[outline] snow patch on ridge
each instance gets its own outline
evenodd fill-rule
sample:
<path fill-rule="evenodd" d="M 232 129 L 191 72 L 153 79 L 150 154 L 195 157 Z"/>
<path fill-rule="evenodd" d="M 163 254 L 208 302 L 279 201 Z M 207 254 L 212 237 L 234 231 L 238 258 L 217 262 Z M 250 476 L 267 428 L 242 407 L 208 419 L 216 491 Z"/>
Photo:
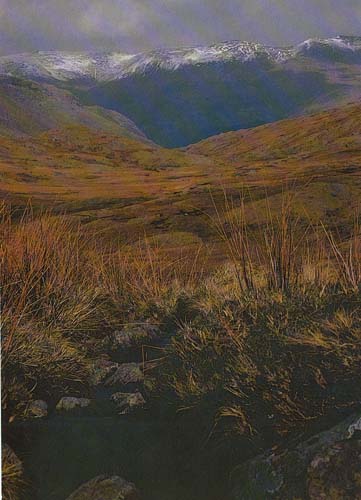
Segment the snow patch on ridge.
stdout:
<path fill-rule="evenodd" d="M 232 41 L 201 47 L 192 47 L 168 50 L 154 50 L 146 53 L 126 54 L 121 52 L 101 53 L 74 53 L 57 51 L 49 52 L 40 52 L 0 57 L 0 75 L 16 76 L 26 78 L 67 80 L 86 79 L 101 81 L 109 81 L 123 78 L 131 74 L 141 74 L 154 69 L 175 70 L 185 66 L 234 61 L 242 63 L 265 59 L 275 64 L 281 64 L 302 54 L 307 54 L 312 48 L 320 46 L 361 53 L 361 37 L 339 37 L 324 39 L 309 39 L 295 47 L 281 48 L 267 46 L 259 43 Z"/>

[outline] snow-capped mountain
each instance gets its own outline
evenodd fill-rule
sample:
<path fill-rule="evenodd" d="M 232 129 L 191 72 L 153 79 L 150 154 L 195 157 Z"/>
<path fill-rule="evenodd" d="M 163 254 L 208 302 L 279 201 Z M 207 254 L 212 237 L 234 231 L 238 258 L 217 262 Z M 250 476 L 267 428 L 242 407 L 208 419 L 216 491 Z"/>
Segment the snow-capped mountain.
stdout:
<path fill-rule="evenodd" d="M 202 47 L 193 47 L 169 50 L 157 50 L 135 54 L 125 54 L 121 52 L 101 53 L 90 52 L 84 53 L 58 52 L 60 51 L 28 53 L 0 57 L 0 75 L 14 76 L 32 79 L 55 80 L 63 81 L 88 79 L 103 82 L 125 78 L 133 74 L 143 74 L 149 71 L 160 69 L 173 71 L 183 67 L 214 63 L 238 62 L 243 63 L 262 60 L 275 64 L 281 64 L 298 57 L 323 55 L 326 48 L 329 56 L 333 55 L 358 57 L 361 64 L 361 37 L 340 37 L 325 39 L 310 39 L 294 47 L 282 48 L 276 48 L 257 43 L 233 41 Z"/>
<path fill-rule="evenodd" d="M 135 54 L 125 54 L 121 52 L 39 52 L 0 57 L 0 76 L 15 77 L 16 81 L 31 80 L 37 83 L 63 88 L 74 93 L 80 104 L 100 106 L 129 118 L 151 140 L 164 146 L 184 146 L 222 132 L 247 128 L 336 105 L 342 103 L 361 99 L 361 37 L 340 37 L 307 40 L 293 47 L 277 48 L 256 43 L 233 41 L 202 47 L 157 50 Z"/>

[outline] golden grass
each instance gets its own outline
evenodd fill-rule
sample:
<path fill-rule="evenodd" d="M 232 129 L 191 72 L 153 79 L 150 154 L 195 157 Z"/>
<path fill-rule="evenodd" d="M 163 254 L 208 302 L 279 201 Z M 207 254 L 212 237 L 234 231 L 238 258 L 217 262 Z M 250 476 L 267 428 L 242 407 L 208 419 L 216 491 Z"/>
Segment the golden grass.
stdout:
<path fill-rule="evenodd" d="M 5 445 L 2 449 L 2 496 L 3 500 L 19 500 L 20 494 L 24 489 L 25 483 L 23 476 L 23 468 L 21 462 L 17 458 L 9 447 Z"/>
<path fill-rule="evenodd" d="M 264 429 L 281 434 L 322 416 L 336 408 L 351 407 L 359 396 L 352 381 L 359 375 L 360 329 L 359 317 L 361 280 L 360 265 L 360 230 L 357 216 L 351 229 L 341 235 L 339 230 L 325 224 L 317 228 L 293 211 L 294 199 L 287 192 L 277 215 L 270 208 L 258 225 L 242 195 L 237 198 L 224 197 L 223 209 L 215 202 L 213 224 L 225 250 L 227 265 L 214 271 L 207 269 L 204 247 L 187 254 L 162 247 L 157 239 L 144 237 L 135 244 L 105 244 L 102 237 L 64 215 L 53 215 L 49 212 L 35 215 L 29 207 L 20 219 L 4 206 L 1 227 L 3 238 L 1 249 L 3 377 L 3 404 L 6 420 L 22 415 L 28 402 L 33 399 L 53 397 L 68 387 L 80 388 L 88 379 L 92 356 L 100 351 L 104 335 L 130 321 L 156 321 L 174 336 L 160 370 L 161 394 L 165 390 L 167 400 L 175 399 L 177 409 L 190 410 L 197 408 L 212 418 L 213 424 L 230 432 L 263 433 Z M 332 386 L 337 388 L 337 395 L 332 395 Z"/>
<path fill-rule="evenodd" d="M 86 359 L 76 339 L 84 337 L 100 323 L 95 308 L 98 292 L 90 276 L 87 255 L 89 241 L 80 234 L 80 228 L 64 216 L 53 217 L 50 213 L 45 213 L 36 218 L 29 207 L 18 223 L 13 220 L 14 214 L 4 206 L 2 212 L 1 231 L 3 238 L 1 248 L 1 297 L 2 361 L 2 378 L 3 382 L 2 401 L 4 412 L 8 418 L 22 412 L 28 400 L 37 395 L 50 395 L 60 390 L 66 384 L 77 384 L 85 381 L 88 373 Z"/>

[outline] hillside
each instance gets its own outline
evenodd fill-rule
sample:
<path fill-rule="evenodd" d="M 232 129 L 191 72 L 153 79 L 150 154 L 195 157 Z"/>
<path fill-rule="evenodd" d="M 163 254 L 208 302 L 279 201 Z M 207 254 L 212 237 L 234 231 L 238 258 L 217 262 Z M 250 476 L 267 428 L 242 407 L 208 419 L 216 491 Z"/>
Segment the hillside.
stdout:
<path fill-rule="evenodd" d="M 86 105 L 101 106 L 118 112 L 128 117 L 153 141 L 165 147 L 182 147 L 220 133 L 253 127 L 343 104 L 361 98 L 361 38 L 341 36 L 327 39 L 312 39 L 292 47 L 271 47 L 258 43 L 235 41 L 206 46 L 156 50 L 134 54 L 126 54 L 119 51 L 108 53 L 39 52 L 0 57 L 0 73 L 52 84 L 69 90 Z"/>
<path fill-rule="evenodd" d="M 308 116 L 285 120 L 248 130 L 241 130 L 218 135 L 189 146 L 186 151 L 196 154 L 200 154 L 221 160 L 238 164 L 244 161 L 273 160 L 286 159 L 290 161 L 297 159 L 309 160 L 313 158 L 323 161 L 324 157 L 334 156 L 336 161 L 342 153 L 352 156 L 360 151 L 361 145 L 361 105 L 355 103 Z"/>
<path fill-rule="evenodd" d="M 244 193 L 246 204 L 260 223 L 270 207 L 275 213 L 279 210 L 283 191 L 296 191 L 300 216 L 317 220 L 321 219 L 341 226 L 349 222 L 350 211 L 358 204 L 361 194 L 361 105 L 350 105 L 330 111 L 218 136 L 181 150 L 167 149 L 122 137 L 101 133 L 83 127 L 75 127 L 53 130 L 34 137 L 31 142 L 26 138 L 0 138 L 0 155 L 1 191 L 7 200 L 23 205 L 30 197 L 34 205 L 54 206 L 77 215 L 86 222 L 110 235 L 118 234 L 131 239 L 143 234 L 157 235 L 178 247 L 193 241 L 213 240 L 214 232 L 205 214 L 212 212 L 211 192 L 216 203 L 222 205 L 224 201 L 224 190 L 232 194 Z"/>
<path fill-rule="evenodd" d="M 106 133 L 115 134 L 146 141 L 146 137 L 130 120 L 116 112 L 96 106 L 82 106 L 76 98 L 69 92 L 48 84 L 40 83 L 3 76 L 0 80 L 0 134 L 9 136 L 27 134 L 33 135 L 51 129 L 75 125 L 82 125 Z"/>

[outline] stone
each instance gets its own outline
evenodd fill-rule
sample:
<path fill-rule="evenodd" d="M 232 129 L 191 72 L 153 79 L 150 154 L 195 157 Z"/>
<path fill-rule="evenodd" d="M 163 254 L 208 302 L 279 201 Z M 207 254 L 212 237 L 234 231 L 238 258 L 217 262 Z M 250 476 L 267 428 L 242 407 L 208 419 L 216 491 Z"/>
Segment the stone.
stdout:
<path fill-rule="evenodd" d="M 27 412 L 28 415 L 35 418 L 43 418 L 47 416 L 48 414 L 48 406 L 46 402 L 42 400 L 35 400 L 31 402 L 30 401 Z"/>
<path fill-rule="evenodd" d="M 144 378 L 143 372 L 141 368 L 142 365 L 139 363 L 126 363 L 122 364 L 118 364 L 116 368 L 104 382 L 105 385 L 108 386 L 122 385 L 133 384 L 143 382 Z"/>
<path fill-rule="evenodd" d="M 91 400 L 86 398 L 68 397 L 64 397 L 63 396 L 56 406 L 56 409 L 59 410 L 69 411 L 80 408 L 84 408 L 89 407 L 92 401 Z"/>
<path fill-rule="evenodd" d="M 127 393 L 117 392 L 111 396 L 111 400 L 116 406 L 119 411 L 119 414 L 123 415 L 128 414 L 137 409 L 142 407 L 147 403 L 140 392 L 131 393 Z"/>
<path fill-rule="evenodd" d="M 66 500 L 140 500 L 140 497 L 135 485 L 117 476 L 109 476 L 103 475 L 95 478 L 79 487 L 76 491 L 69 496 Z"/>
<path fill-rule="evenodd" d="M 118 368 L 119 364 L 107 359 L 100 359 L 95 361 L 93 366 L 91 378 L 91 383 L 96 386 L 100 384 L 112 373 Z"/>
<path fill-rule="evenodd" d="M 344 500 L 361 499 L 361 440 L 358 436 L 360 431 L 361 411 L 333 427 L 278 453 L 273 450 L 248 461 L 236 468 L 231 475 L 232 500 L 274 499 L 279 500 L 304 499 L 306 491 L 308 500 Z"/>
<path fill-rule="evenodd" d="M 347 440 L 336 443 L 323 452 L 316 456 L 312 461 L 308 469 L 307 478 L 308 482 L 307 489 L 309 500 L 322 500 L 337 499 L 348 500 L 361 499 L 361 438 L 354 440 Z"/>
<path fill-rule="evenodd" d="M 116 350 L 120 349 L 124 350 L 139 346 L 143 344 L 151 344 L 157 341 L 160 336 L 158 327 L 154 325 L 146 323 L 140 323 L 136 324 L 128 324 L 123 327 L 122 330 L 113 332 L 109 338 L 110 350 Z"/>

